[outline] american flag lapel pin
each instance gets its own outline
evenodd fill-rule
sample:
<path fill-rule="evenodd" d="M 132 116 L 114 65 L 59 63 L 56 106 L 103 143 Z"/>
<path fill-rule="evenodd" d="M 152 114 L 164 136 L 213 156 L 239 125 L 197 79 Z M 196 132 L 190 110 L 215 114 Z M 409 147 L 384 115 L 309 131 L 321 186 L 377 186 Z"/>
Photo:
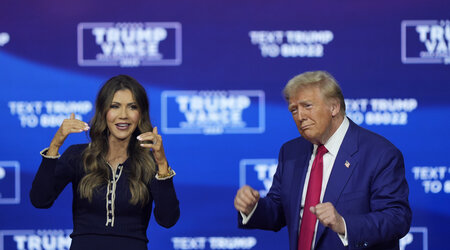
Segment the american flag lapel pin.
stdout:
<path fill-rule="evenodd" d="M 350 166 L 350 164 L 347 160 L 345 163 L 346 168 L 349 168 Z"/>

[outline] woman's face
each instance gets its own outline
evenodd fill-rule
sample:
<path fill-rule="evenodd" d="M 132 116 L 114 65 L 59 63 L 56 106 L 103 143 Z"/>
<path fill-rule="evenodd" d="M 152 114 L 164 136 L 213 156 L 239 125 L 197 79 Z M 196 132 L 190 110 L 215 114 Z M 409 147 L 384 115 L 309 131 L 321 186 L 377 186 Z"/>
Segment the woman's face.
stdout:
<path fill-rule="evenodd" d="M 122 89 L 124 90 L 119 90 L 115 93 L 108 111 L 106 115 L 107 124 L 110 134 L 108 139 L 110 140 L 124 141 L 124 140 L 128 141 L 135 130 L 140 120 L 140 114 L 138 106 L 130 90 L 128 89 Z"/>

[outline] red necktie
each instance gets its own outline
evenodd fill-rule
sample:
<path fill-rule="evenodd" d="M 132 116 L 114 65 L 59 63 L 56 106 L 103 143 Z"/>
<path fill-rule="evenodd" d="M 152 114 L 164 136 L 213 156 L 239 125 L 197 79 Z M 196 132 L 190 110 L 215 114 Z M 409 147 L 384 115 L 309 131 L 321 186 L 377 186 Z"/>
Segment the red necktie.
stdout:
<path fill-rule="evenodd" d="M 313 162 L 310 175 L 307 191 L 303 212 L 300 229 L 298 244 L 298 250 L 311 250 L 312 242 L 314 234 L 316 221 L 316 216 L 312 213 L 311 213 L 309 207 L 317 205 L 320 201 L 320 197 L 322 184 L 323 168 L 323 155 L 329 151 L 322 145 L 320 145 L 317 150 L 316 156 Z"/>

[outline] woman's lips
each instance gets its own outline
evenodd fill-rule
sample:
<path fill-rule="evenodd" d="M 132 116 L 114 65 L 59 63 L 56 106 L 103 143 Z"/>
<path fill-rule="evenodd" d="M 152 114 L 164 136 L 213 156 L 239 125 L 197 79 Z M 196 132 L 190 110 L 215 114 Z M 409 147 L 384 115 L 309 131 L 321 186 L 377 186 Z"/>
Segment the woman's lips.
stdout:
<path fill-rule="evenodd" d="M 130 124 L 128 123 L 119 123 L 115 124 L 116 128 L 120 130 L 125 130 L 129 128 Z"/>

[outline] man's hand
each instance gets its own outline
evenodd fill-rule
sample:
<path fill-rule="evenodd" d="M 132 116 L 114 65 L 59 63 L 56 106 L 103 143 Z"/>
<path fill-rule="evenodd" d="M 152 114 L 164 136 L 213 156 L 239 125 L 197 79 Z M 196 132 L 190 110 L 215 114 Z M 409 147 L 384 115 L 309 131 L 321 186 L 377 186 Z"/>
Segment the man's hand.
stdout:
<path fill-rule="evenodd" d="M 325 227 L 329 227 L 330 228 L 337 233 L 343 235 L 345 234 L 345 226 L 343 218 L 337 211 L 333 205 L 332 203 L 328 202 L 324 203 L 320 203 L 315 206 L 310 206 L 310 211 L 316 216 L 320 223 L 324 225 Z"/>
<path fill-rule="evenodd" d="M 259 192 L 247 185 L 245 185 L 237 191 L 234 202 L 234 205 L 236 209 L 246 215 L 246 216 L 250 214 L 250 213 L 253 209 L 258 201 L 260 197 Z"/>

